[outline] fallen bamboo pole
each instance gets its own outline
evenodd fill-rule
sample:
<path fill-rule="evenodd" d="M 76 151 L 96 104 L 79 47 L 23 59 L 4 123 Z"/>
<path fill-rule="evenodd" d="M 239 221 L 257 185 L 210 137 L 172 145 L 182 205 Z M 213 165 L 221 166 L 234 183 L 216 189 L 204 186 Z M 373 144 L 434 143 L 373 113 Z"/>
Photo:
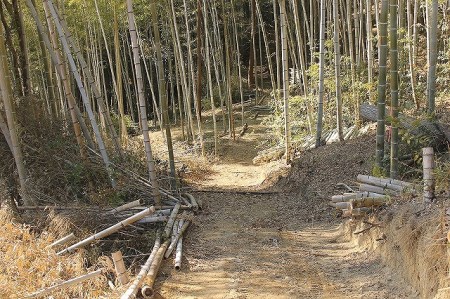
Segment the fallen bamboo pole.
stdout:
<path fill-rule="evenodd" d="M 331 202 L 330 204 L 331 206 L 336 208 L 337 209 L 341 210 L 343 209 L 347 209 L 351 208 L 352 204 L 349 200 L 348 202 Z"/>
<path fill-rule="evenodd" d="M 382 178 L 366 175 L 359 174 L 357 177 L 358 181 L 365 182 L 360 180 L 366 180 L 372 182 L 368 184 L 370 184 L 374 183 L 387 184 L 398 185 L 402 187 L 407 188 L 413 187 L 413 184 L 411 183 L 399 180 L 387 178 Z"/>
<path fill-rule="evenodd" d="M 98 270 L 72 279 L 71 279 L 59 284 L 40 290 L 27 296 L 26 298 L 31 298 L 40 297 L 45 295 L 55 290 L 68 287 L 82 282 L 89 279 L 96 277 L 102 274 L 103 268 Z"/>
<path fill-rule="evenodd" d="M 55 246 L 62 245 L 76 238 L 74 234 L 72 233 L 68 235 L 58 240 L 57 240 L 51 244 L 46 247 L 50 248 L 55 247 Z"/>
<path fill-rule="evenodd" d="M 113 214 L 126 210 L 139 206 L 140 206 L 144 204 L 144 200 L 140 199 L 141 200 L 136 200 L 125 204 L 118 207 L 114 208 L 106 213 L 107 214 Z"/>
<path fill-rule="evenodd" d="M 164 252 L 166 251 L 170 241 L 170 239 L 167 239 L 161 246 L 158 250 L 147 274 L 147 279 L 146 277 L 147 282 L 145 286 L 142 287 L 141 293 L 144 297 L 145 298 L 152 298 L 154 294 L 153 286 L 158 272 L 162 261 L 163 260 Z M 120 298 L 123 299 L 125 298 Z"/>
<path fill-rule="evenodd" d="M 121 285 L 125 285 L 129 282 L 129 278 L 124 264 L 123 257 L 121 251 L 117 251 L 117 252 L 112 253 L 112 257 L 115 268 L 115 271 L 118 279 Z"/>
<path fill-rule="evenodd" d="M 373 197 L 357 199 L 352 200 L 352 206 L 356 208 L 364 207 L 368 207 L 375 206 L 375 207 L 380 206 L 387 203 L 389 199 L 388 195 L 387 197 L 380 198 L 382 197 L 373 198 Z"/>
<path fill-rule="evenodd" d="M 144 280 L 159 249 L 161 245 L 161 236 L 160 231 L 158 231 L 154 246 L 150 255 L 138 274 L 135 278 L 132 284 L 127 290 L 120 298 L 122 299 L 126 299 L 135 298 L 140 286 L 141 286 Z"/>
<path fill-rule="evenodd" d="M 168 238 L 172 229 L 176 216 L 179 210 L 181 204 L 179 203 L 177 203 L 173 209 L 168 221 L 164 230 L 163 236 L 164 238 Z"/>
<path fill-rule="evenodd" d="M 174 266 L 175 270 L 179 270 L 181 269 L 182 257 L 182 248 L 183 236 L 180 236 L 180 237 L 177 243 L 176 248 L 175 261 Z M 181 219 L 179 222 L 178 230 L 182 230 L 181 229 L 184 223 L 184 219 Z"/>
<path fill-rule="evenodd" d="M 112 234 L 116 232 L 120 229 L 137 221 L 145 217 L 154 213 L 156 209 L 152 206 L 145 210 L 138 213 L 112 226 L 83 240 L 57 253 L 59 255 L 69 252 L 69 253 L 73 252 L 77 248 L 83 247 L 99 239 L 103 238 Z"/>
<path fill-rule="evenodd" d="M 169 217 L 164 215 L 160 216 L 150 216 L 143 218 L 140 220 L 135 223 L 141 224 L 146 223 L 151 223 L 164 222 L 168 221 Z"/>
<path fill-rule="evenodd" d="M 387 183 L 387 180 L 384 180 L 384 179 L 367 176 L 361 175 L 357 175 L 357 179 L 359 182 L 384 188 L 384 189 L 388 189 L 400 192 L 405 191 L 403 190 L 407 188 L 407 186 L 397 185 L 398 184 Z"/>
<path fill-rule="evenodd" d="M 192 208 L 195 212 L 196 211 L 199 209 L 199 206 L 196 200 L 192 195 L 188 193 L 184 193 L 183 195 L 185 195 L 189 200 L 192 206 Z"/>
<path fill-rule="evenodd" d="M 190 221 L 186 221 L 177 233 L 176 237 L 172 241 L 169 246 L 164 256 L 166 258 L 168 258 L 171 254 L 179 239 L 186 230 L 188 227 L 190 223 Z"/>
<path fill-rule="evenodd" d="M 396 191 L 382 188 L 382 187 L 375 186 L 362 183 L 360 183 L 359 186 L 360 191 L 374 192 L 375 193 L 387 195 L 397 195 L 402 192 L 400 192 Z"/>
<path fill-rule="evenodd" d="M 356 193 L 344 193 L 344 195 L 336 195 L 332 196 L 331 201 L 334 202 L 340 202 L 349 201 L 352 199 L 356 199 L 370 197 L 385 197 L 386 195 L 376 193 L 372 192 L 360 192 Z"/>

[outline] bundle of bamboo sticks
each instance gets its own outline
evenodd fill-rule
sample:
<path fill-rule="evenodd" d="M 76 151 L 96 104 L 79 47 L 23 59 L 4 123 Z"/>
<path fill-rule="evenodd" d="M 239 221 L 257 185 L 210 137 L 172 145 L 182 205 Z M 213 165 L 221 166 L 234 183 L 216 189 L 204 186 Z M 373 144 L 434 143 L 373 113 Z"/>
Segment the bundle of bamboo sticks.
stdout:
<path fill-rule="evenodd" d="M 389 203 L 392 197 L 398 196 L 405 192 L 414 192 L 414 185 L 405 181 L 383 178 L 359 174 L 357 177 L 359 191 L 355 192 L 345 193 L 341 195 L 334 195 L 331 199 L 330 205 L 343 212 L 343 217 L 353 217 L 364 216 L 372 209 L 383 205 Z"/>

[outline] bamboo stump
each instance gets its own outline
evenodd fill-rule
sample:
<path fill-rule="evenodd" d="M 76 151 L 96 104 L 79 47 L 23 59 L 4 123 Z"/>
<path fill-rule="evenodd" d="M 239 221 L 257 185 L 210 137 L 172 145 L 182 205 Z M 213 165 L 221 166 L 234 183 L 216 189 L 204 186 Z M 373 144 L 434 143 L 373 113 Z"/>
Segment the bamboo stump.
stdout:
<path fill-rule="evenodd" d="M 433 201 L 435 197 L 434 190 L 435 192 L 435 182 L 433 170 L 434 170 L 434 151 L 432 147 L 423 148 L 423 172 L 424 192 L 423 199 L 425 203 L 429 203 Z"/>

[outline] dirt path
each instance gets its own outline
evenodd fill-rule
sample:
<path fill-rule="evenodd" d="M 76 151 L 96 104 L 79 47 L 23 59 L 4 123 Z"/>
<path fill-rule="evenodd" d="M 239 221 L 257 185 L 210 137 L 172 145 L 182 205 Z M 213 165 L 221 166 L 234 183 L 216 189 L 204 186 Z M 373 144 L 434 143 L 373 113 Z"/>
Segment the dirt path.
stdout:
<path fill-rule="evenodd" d="M 184 254 L 182 270 L 178 272 L 172 269 L 171 263 L 165 263 L 156 286 L 163 298 L 367 298 L 417 298 L 416 294 L 400 279 L 379 261 L 376 255 L 361 249 L 349 239 L 341 227 L 342 221 L 327 204 L 330 196 L 335 192 L 334 185 L 340 181 L 350 185 L 357 174 L 367 172 L 371 165 L 370 159 L 374 137 L 364 138 L 341 145 L 332 145 L 304 153 L 292 167 L 285 167 L 281 161 L 257 166 L 252 164 L 252 159 L 256 156 L 258 143 L 264 136 L 264 128 L 259 121 L 251 122 L 249 133 L 233 142 L 226 137 L 221 138 L 220 162 L 207 162 L 207 165 L 189 172 L 184 179 L 197 189 L 210 191 L 193 192 L 195 196 L 203 201 L 204 207 L 191 228 L 184 243 Z M 270 194 L 257 194 L 249 192 L 261 188 L 269 190 Z"/>

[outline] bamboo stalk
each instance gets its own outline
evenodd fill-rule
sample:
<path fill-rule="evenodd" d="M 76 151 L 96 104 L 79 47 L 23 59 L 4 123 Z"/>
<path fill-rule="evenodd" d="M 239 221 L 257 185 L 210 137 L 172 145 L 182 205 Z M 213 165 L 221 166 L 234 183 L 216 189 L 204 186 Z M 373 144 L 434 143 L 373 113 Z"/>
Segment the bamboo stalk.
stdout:
<path fill-rule="evenodd" d="M 413 187 L 413 184 L 408 182 L 403 181 L 389 178 L 380 178 L 372 176 L 367 175 L 363 175 L 359 174 L 357 178 L 357 180 L 366 183 L 363 181 L 359 179 L 369 180 L 372 182 L 368 184 L 378 183 L 387 184 L 398 185 L 405 188 L 408 187 Z M 376 185 L 379 186 L 381 185 Z"/>
<path fill-rule="evenodd" d="M 434 166 L 434 151 L 432 147 L 427 147 L 429 148 L 423 148 L 423 175 L 424 189 L 424 193 L 423 198 L 424 202 L 430 202 L 435 198 L 435 194 L 434 193 L 435 189 L 434 172 L 433 174 Z"/>
<path fill-rule="evenodd" d="M 192 208 L 195 212 L 196 211 L 199 209 L 199 206 L 196 200 L 192 195 L 188 193 L 184 193 L 184 194 L 189 200 L 192 206 Z"/>
<path fill-rule="evenodd" d="M 117 252 L 112 253 L 112 257 L 115 268 L 115 273 L 116 271 L 117 278 L 121 284 L 121 285 L 125 285 L 129 282 L 129 278 L 124 264 L 123 257 L 121 251 L 117 251 Z"/>
<path fill-rule="evenodd" d="M 113 214 L 126 210 L 139 206 L 140 206 L 144 204 L 144 200 L 140 199 L 125 204 L 118 207 L 114 208 L 106 213 L 107 214 Z"/>
<path fill-rule="evenodd" d="M 391 195 L 397 195 L 402 192 L 393 191 L 395 190 L 386 189 L 381 187 L 360 183 L 359 186 L 359 190 L 362 191 L 372 192 L 380 194 Z"/>
<path fill-rule="evenodd" d="M 135 278 L 132 284 L 127 290 L 120 298 L 122 299 L 126 299 L 135 298 L 139 288 L 147 274 L 154 259 L 161 245 L 161 236 L 160 231 L 158 231 L 154 246 L 150 255 L 138 274 Z"/>
<path fill-rule="evenodd" d="M 51 292 L 58 289 L 64 288 L 80 283 L 84 281 L 98 276 L 102 274 L 103 268 L 98 270 L 72 279 L 71 279 L 59 284 L 40 290 L 27 296 L 26 298 L 31 298 L 40 297 L 50 293 Z"/>
<path fill-rule="evenodd" d="M 175 270 L 179 270 L 181 269 L 182 257 L 183 237 L 181 235 L 177 243 L 176 249 L 175 260 L 175 264 L 174 266 Z M 184 219 L 182 219 L 179 221 L 178 230 L 182 230 L 181 229 L 184 223 Z"/>
<path fill-rule="evenodd" d="M 352 206 L 356 208 L 365 207 L 380 206 L 388 202 L 389 197 L 387 196 L 388 197 L 369 198 L 371 197 L 367 198 L 356 199 L 352 200 Z"/>
<path fill-rule="evenodd" d="M 51 244 L 46 247 L 51 248 L 56 246 L 61 245 L 62 245 L 69 242 L 74 239 L 75 239 L 75 235 L 72 233 L 68 235 L 58 240 L 57 240 Z"/>
<path fill-rule="evenodd" d="M 168 221 L 164 230 L 163 236 L 165 237 L 163 238 L 168 238 L 172 229 L 175 219 L 181 205 L 180 203 L 177 203 L 173 209 Z"/>
<path fill-rule="evenodd" d="M 146 285 L 142 288 L 141 292 L 145 299 L 146 298 L 152 298 L 154 293 L 153 286 L 163 258 L 165 252 L 169 244 L 170 240 L 166 240 L 161 246 L 158 250 L 152 262 L 149 270 L 147 274 L 147 281 Z M 120 298 L 123 299 L 125 298 Z"/>
<path fill-rule="evenodd" d="M 357 179 L 359 182 L 380 187 L 384 189 L 388 189 L 400 192 L 404 190 L 406 188 L 404 186 L 388 183 L 386 183 L 386 181 L 379 178 L 370 177 L 362 175 L 358 175 Z"/>
<path fill-rule="evenodd" d="M 116 232 L 120 229 L 137 221 L 145 217 L 154 213 L 156 209 L 152 206 L 145 210 L 138 213 L 110 227 L 83 240 L 57 253 L 59 255 L 69 252 L 69 253 L 73 252 L 77 248 L 83 247 L 99 239 L 103 238 L 112 234 Z"/>
<path fill-rule="evenodd" d="M 351 201 L 347 202 L 332 202 L 329 204 L 337 209 L 350 209 L 352 205 Z"/>
<path fill-rule="evenodd" d="M 344 195 L 336 195 L 332 196 L 331 201 L 334 202 L 340 202 L 349 201 L 352 199 L 356 199 L 370 197 L 385 197 L 385 195 L 372 192 L 359 192 L 357 193 L 344 193 Z"/>
<path fill-rule="evenodd" d="M 137 222 L 139 224 L 148 223 L 152 223 L 163 222 L 168 221 L 169 217 L 164 215 L 160 216 L 154 216 L 146 217 L 142 219 Z"/>
<path fill-rule="evenodd" d="M 169 246 L 164 256 L 166 258 L 168 258 L 171 254 L 177 243 L 179 239 L 186 230 L 188 227 L 190 223 L 190 221 L 186 221 L 177 233 L 176 237 L 172 241 Z"/>

